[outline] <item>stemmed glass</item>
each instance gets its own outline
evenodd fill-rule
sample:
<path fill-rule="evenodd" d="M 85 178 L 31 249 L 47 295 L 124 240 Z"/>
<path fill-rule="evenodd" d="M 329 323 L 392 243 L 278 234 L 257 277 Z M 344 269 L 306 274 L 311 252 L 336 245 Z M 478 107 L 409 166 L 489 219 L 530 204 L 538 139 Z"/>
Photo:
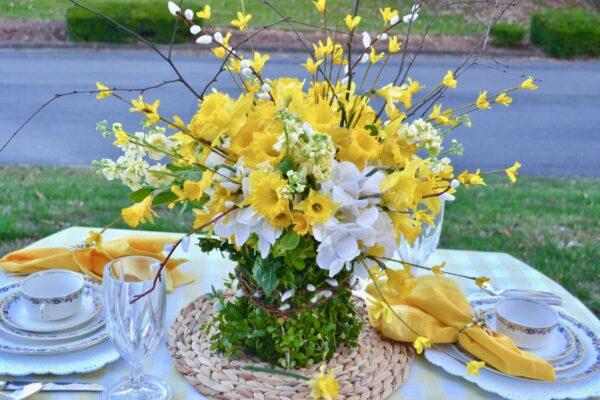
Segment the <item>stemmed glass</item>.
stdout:
<path fill-rule="evenodd" d="M 112 382 L 103 393 L 103 400 L 162 400 L 171 398 L 171 390 L 164 380 L 143 373 L 143 361 L 154 353 L 161 339 L 165 322 L 166 300 L 165 272 L 161 270 L 161 278 L 154 289 L 146 295 L 133 302 L 134 296 L 145 292 L 151 288 L 155 277 L 159 270 L 160 262 L 153 258 L 142 256 L 128 256 L 114 260 L 107 264 L 104 270 L 104 303 L 108 334 L 120 355 L 131 365 L 131 373 L 129 377 Z"/>
<path fill-rule="evenodd" d="M 442 230 L 445 200 L 441 200 L 441 208 L 434 221 L 434 227 L 422 221 L 421 234 L 415 238 L 414 243 L 408 243 L 403 237 L 398 249 L 399 255 L 401 260 L 410 263 L 420 265 L 424 265 L 431 255 L 437 248 Z"/>

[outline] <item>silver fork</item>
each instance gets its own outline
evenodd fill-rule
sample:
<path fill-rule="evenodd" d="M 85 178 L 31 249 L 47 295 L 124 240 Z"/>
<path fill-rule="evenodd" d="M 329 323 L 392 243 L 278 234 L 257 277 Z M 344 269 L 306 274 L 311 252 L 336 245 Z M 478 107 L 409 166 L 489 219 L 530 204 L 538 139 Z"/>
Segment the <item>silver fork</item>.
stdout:
<path fill-rule="evenodd" d="M 523 297 L 535 300 L 550 305 L 559 305 L 563 302 L 561 297 L 551 292 L 534 290 L 522 289 L 499 289 L 495 287 L 488 281 L 482 284 L 482 288 L 489 293 L 496 296 L 511 297 Z"/>

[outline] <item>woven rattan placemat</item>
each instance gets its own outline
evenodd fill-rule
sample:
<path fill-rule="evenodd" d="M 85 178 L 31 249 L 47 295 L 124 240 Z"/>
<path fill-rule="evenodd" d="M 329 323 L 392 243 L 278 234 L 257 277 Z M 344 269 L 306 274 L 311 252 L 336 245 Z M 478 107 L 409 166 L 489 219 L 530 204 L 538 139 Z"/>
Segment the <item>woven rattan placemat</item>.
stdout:
<path fill-rule="evenodd" d="M 211 349 L 209 338 L 200 328 L 201 324 L 207 321 L 218 312 L 218 300 L 202 295 L 182 310 L 169 331 L 168 347 L 177 370 L 200 392 L 211 399 L 258 399 L 271 400 L 310 399 L 310 391 L 305 381 L 277 374 L 250 371 L 242 368 L 246 365 L 266 365 L 247 355 L 241 355 L 233 359 Z M 360 400 L 374 400 L 385 399 L 407 379 L 410 363 L 414 357 L 414 352 L 411 346 L 386 340 L 366 323 L 359 338 L 359 347 L 352 349 L 342 347 L 327 364 L 328 368 L 334 368 L 336 378 L 340 384 L 340 395 L 335 399 Z M 317 376 L 320 364 L 307 368 L 299 369 L 294 372 L 310 377 Z M 364 304 L 359 308 L 361 312 L 366 312 Z"/>

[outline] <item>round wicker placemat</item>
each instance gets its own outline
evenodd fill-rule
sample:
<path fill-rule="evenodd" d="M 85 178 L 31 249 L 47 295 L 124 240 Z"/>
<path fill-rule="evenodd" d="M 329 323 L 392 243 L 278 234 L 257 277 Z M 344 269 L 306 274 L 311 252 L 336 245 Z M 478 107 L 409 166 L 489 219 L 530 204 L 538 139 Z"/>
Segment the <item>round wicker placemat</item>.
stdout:
<path fill-rule="evenodd" d="M 182 310 L 169 331 L 168 347 L 177 370 L 200 392 L 211 399 L 246 399 L 287 400 L 306 399 L 310 398 L 310 390 L 304 381 L 282 375 L 244 370 L 245 365 L 268 366 L 249 355 L 241 355 L 235 358 L 231 358 L 210 349 L 211 344 L 209 338 L 200 328 L 201 324 L 207 321 L 218 312 L 217 299 L 201 296 Z M 407 379 L 410 363 L 414 357 L 412 346 L 386 340 L 366 323 L 359 337 L 359 347 L 352 349 L 343 346 L 327 364 L 328 368 L 334 368 L 336 378 L 340 384 L 340 395 L 335 399 L 358 400 L 374 400 L 385 399 Z M 293 371 L 312 378 L 319 373 L 319 365 Z M 358 309 L 365 314 L 364 302 Z"/>

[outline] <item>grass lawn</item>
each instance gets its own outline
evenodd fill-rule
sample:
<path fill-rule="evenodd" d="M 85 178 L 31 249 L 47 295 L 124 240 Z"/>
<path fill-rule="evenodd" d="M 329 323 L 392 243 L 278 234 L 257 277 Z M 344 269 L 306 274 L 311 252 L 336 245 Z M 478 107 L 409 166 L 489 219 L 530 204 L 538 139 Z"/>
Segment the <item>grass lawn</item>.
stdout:
<path fill-rule="evenodd" d="M 460 191 L 456 202 L 448 205 L 441 247 L 450 248 L 507 252 L 535 267 L 563 285 L 596 313 L 600 315 L 600 241 L 600 180 L 549 179 L 524 177 L 514 186 L 502 179 L 490 179 L 488 187 Z M 109 182 L 85 169 L 58 167 L 20 167 L 0 165 L 0 256 L 71 225 L 102 226 L 114 220 L 122 207 L 129 205 L 126 188 L 115 182 Z M 144 224 L 140 229 L 172 231 L 187 231 L 191 223 L 190 217 L 172 212 L 162 212 L 155 225 Z"/>

